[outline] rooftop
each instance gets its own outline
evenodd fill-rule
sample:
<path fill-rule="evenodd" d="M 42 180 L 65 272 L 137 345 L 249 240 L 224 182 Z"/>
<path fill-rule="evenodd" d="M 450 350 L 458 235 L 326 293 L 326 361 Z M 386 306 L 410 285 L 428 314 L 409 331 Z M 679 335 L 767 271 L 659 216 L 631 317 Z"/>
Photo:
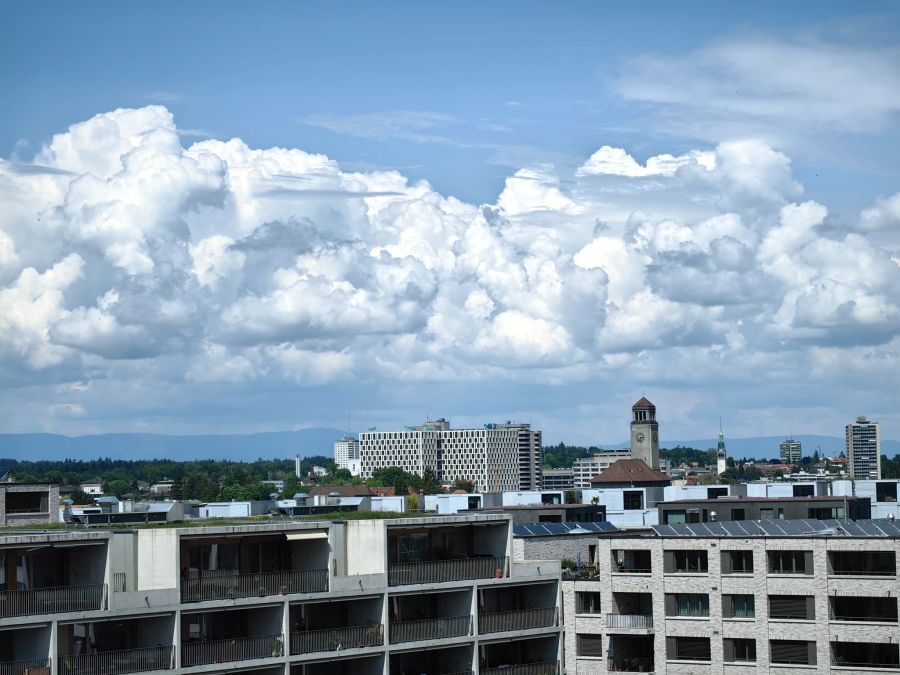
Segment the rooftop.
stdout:
<path fill-rule="evenodd" d="M 591 484 L 616 483 L 653 482 L 672 481 L 669 477 L 650 468 L 642 459 L 619 459 L 600 474 L 591 478 Z"/>
<path fill-rule="evenodd" d="M 638 409 L 651 408 L 655 408 L 655 405 L 646 398 L 647 397 L 642 396 L 632 407 L 633 410 Z"/>
<path fill-rule="evenodd" d="M 650 526 L 657 536 L 671 538 L 687 538 L 692 537 L 709 538 L 784 537 L 813 537 L 900 538 L 900 527 L 893 520 L 885 519 L 852 521 L 848 520 L 832 520 L 799 519 L 789 520 L 733 521 Z"/>

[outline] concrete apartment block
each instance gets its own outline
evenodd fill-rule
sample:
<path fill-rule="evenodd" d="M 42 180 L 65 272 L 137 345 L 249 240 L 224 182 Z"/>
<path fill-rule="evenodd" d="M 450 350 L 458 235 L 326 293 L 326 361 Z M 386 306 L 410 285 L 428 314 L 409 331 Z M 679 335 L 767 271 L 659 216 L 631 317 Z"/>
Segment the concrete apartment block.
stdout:
<path fill-rule="evenodd" d="M 58 522 L 59 494 L 59 485 L 50 484 L 0 483 L 0 526 L 43 524 Z"/>

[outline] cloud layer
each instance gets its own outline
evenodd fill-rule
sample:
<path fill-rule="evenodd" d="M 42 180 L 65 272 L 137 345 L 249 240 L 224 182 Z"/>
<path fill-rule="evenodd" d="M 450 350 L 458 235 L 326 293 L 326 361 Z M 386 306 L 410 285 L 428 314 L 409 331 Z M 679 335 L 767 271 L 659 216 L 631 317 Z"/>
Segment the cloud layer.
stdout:
<path fill-rule="evenodd" d="M 495 204 L 475 205 L 436 193 L 427 182 L 412 183 L 397 171 L 347 172 L 327 157 L 287 148 L 253 149 L 239 139 L 183 144 L 172 115 L 161 105 L 100 114 L 53 137 L 30 164 L 0 163 L 0 375 L 46 404 L 47 415 L 91 416 L 93 407 L 116 408 L 91 396 L 96 382 L 106 397 L 117 386 L 128 390 L 118 414 L 153 406 L 165 423 L 167 398 L 281 387 L 368 387 L 384 398 L 384 383 L 539 383 L 563 386 L 594 381 L 707 385 L 725 378 L 739 387 L 790 378 L 832 383 L 838 370 L 848 390 L 899 376 L 900 195 L 883 195 L 850 221 L 834 221 L 826 205 L 804 200 L 787 155 L 756 140 L 741 140 L 638 162 L 622 149 L 603 146 L 571 176 L 559 176 L 549 164 L 525 167 L 510 177 Z"/>

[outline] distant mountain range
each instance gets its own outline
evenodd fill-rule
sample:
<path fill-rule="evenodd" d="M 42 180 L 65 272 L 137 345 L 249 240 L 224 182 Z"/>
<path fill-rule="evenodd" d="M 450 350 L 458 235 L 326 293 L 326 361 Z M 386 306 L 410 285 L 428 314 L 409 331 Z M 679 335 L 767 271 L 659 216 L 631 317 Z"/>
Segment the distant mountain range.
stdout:
<path fill-rule="evenodd" d="M 235 461 L 319 455 L 332 456 L 333 442 L 347 432 L 331 428 L 311 428 L 296 431 L 270 432 L 241 435 L 172 435 L 127 433 L 78 436 L 74 437 L 52 434 L 0 434 L 0 458 L 40 460 L 90 459 L 101 457 L 131 460 L 166 458 L 175 460 L 222 459 Z M 778 458 L 781 436 L 725 439 L 729 457 L 737 459 L 747 457 Z M 814 435 L 798 435 L 793 439 L 801 442 L 804 456 L 811 455 L 818 447 L 821 454 L 833 456 L 844 450 L 844 438 Z M 716 447 L 717 438 L 688 440 L 662 440 L 660 446 L 670 448 L 678 445 L 700 449 Z M 882 453 L 891 457 L 900 453 L 900 442 L 882 439 Z M 610 449 L 629 447 L 628 441 L 603 447 Z"/>
<path fill-rule="evenodd" d="M 779 457 L 779 444 L 786 439 L 782 436 L 765 436 L 767 437 L 729 438 L 725 439 L 728 456 L 737 459 L 752 457 L 774 459 Z M 801 443 L 803 456 L 811 456 L 818 449 L 820 455 L 836 456 L 845 450 L 845 438 L 817 435 L 795 435 L 792 439 Z M 660 445 L 665 448 L 672 448 L 679 445 L 703 450 L 716 447 L 718 439 L 714 438 L 687 440 L 661 440 Z M 881 439 L 881 453 L 890 457 L 900 453 L 900 441 Z M 613 445 L 605 446 L 610 449 L 630 447 L 629 441 Z"/>
<path fill-rule="evenodd" d="M 330 428 L 311 428 L 295 431 L 272 432 L 241 435 L 174 435 L 127 433 L 78 436 L 74 437 L 52 434 L 0 434 L 0 458 L 11 458 L 21 460 L 35 460 L 94 459 L 101 457 L 129 460 L 156 459 L 190 460 L 203 459 L 219 459 L 237 461 L 251 461 L 256 459 L 291 458 L 295 456 L 332 455 L 334 441 L 347 432 Z"/>

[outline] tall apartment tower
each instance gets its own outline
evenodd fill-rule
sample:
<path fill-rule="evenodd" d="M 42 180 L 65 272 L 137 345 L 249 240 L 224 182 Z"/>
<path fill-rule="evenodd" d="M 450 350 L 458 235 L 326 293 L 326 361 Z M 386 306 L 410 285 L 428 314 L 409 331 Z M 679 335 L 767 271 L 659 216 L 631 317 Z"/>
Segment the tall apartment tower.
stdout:
<path fill-rule="evenodd" d="M 846 425 L 846 450 L 849 462 L 849 472 L 852 479 L 881 479 L 880 458 L 880 431 L 878 422 L 870 422 L 866 417 L 862 416 L 857 418 L 856 422 Z"/>
<path fill-rule="evenodd" d="M 780 443 L 779 447 L 780 453 L 780 459 L 782 464 L 799 465 L 802 460 L 802 454 L 801 443 L 790 438 Z"/>
<path fill-rule="evenodd" d="M 339 439 L 334 442 L 334 459 L 336 467 L 350 470 L 352 475 L 358 475 L 359 471 L 359 462 L 360 458 L 359 443 L 358 439 L 349 436 Z"/>
<path fill-rule="evenodd" d="M 659 470 L 659 444 L 658 423 L 656 419 L 656 406 L 644 397 L 643 397 L 632 406 L 633 419 L 631 423 L 631 453 L 633 458 L 642 460 L 654 470 Z"/>
<path fill-rule="evenodd" d="M 504 424 L 497 424 L 497 428 L 516 430 L 518 435 L 519 471 L 519 490 L 542 490 L 542 432 L 531 428 L 531 424 L 523 423 L 515 423 L 508 421 Z"/>

